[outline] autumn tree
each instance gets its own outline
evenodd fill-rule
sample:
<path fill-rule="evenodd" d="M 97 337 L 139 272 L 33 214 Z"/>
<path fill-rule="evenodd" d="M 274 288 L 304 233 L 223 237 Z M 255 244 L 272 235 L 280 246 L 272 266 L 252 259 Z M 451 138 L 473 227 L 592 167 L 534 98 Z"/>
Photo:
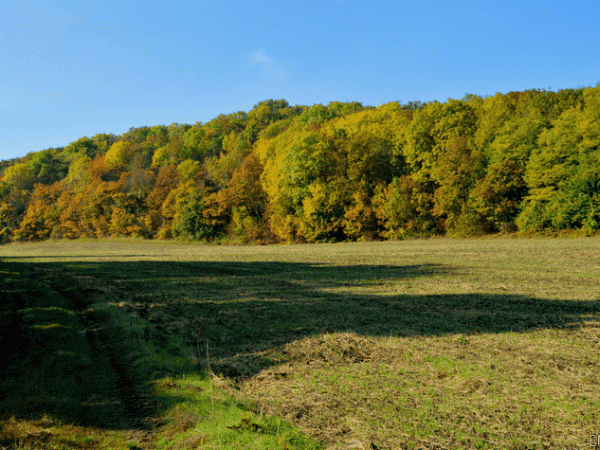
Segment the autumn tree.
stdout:
<path fill-rule="evenodd" d="M 9 167 L 5 169 L 3 177 L 0 180 L 0 198 L 2 201 L 2 206 L 0 209 L 0 239 L 6 241 L 12 238 L 13 233 L 18 227 L 24 215 L 30 200 L 33 187 L 36 180 L 34 171 L 28 162 L 21 162 Z"/>
<path fill-rule="evenodd" d="M 163 213 L 163 206 L 170 194 L 178 185 L 181 179 L 177 166 L 169 166 L 160 169 L 157 175 L 152 189 L 146 198 L 146 202 L 148 209 L 144 221 L 147 230 L 150 236 L 156 235 L 160 229 L 170 230 L 170 223 L 172 216 L 165 216 Z M 168 235 L 171 232 L 167 230 L 164 234 Z"/>
<path fill-rule="evenodd" d="M 52 185 L 36 184 L 33 191 L 26 211 L 18 229 L 14 230 L 14 240 L 22 240 L 35 241 L 48 239 L 51 235 L 53 230 L 59 223 L 59 218 L 55 208 L 55 204 L 62 192 L 62 188 L 59 182 Z"/>
<path fill-rule="evenodd" d="M 143 199 L 134 193 L 127 193 L 117 192 L 112 197 L 112 204 L 109 231 L 112 236 L 122 236 L 145 237 L 148 235 L 144 222 L 144 215 L 146 208 Z"/>

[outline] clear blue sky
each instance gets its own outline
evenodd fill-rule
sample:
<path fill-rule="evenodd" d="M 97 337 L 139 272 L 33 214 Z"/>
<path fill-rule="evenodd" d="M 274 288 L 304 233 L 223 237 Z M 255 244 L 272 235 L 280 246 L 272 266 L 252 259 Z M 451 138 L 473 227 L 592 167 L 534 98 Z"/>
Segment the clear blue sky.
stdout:
<path fill-rule="evenodd" d="M 600 4 L 598 0 L 490 1 L 433 0 L 364 2 L 340 0 L 263 2 L 198 0 L 190 1 L 115 0 L 103 1 L 23 1 L 0 1 L 0 159 L 18 157 L 37 150 L 65 146 L 78 138 L 103 132 L 121 134 L 133 126 L 206 122 L 222 113 L 251 110 L 254 105 L 265 99 L 286 99 L 291 105 L 352 101 L 374 106 L 391 101 L 429 101 L 463 97 L 467 92 L 484 96 L 534 88 L 550 90 L 595 85 L 600 79 Z"/>

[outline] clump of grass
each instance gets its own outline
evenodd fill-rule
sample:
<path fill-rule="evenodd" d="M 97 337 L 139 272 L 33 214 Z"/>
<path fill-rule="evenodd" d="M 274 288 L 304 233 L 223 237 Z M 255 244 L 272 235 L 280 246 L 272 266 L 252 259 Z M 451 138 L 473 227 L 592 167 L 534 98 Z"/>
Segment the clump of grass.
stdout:
<path fill-rule="evenodd" d="M 281 350 L 271 352 L 273 357 L 292 361 L 296 364 L 307 364 L 319 361 L 336 364 L 367 362 L 373 360 L 381 360 L 385 359 L 384 349 L 380 347 L 374 339 L 367 337 L 360 336 L 354 333 L 328 333 L 323 335 L 319 335 L 302 339 L 293 343 L 285 345 Z"/>

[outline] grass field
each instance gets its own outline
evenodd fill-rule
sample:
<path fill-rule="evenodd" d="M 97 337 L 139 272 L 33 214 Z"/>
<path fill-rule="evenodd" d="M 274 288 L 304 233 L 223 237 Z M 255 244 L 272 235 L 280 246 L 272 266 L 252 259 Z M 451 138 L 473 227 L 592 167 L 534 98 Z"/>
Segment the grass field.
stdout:
<path fill-rule="evenodd" d="M 0 401 L 0 448 L 193 448 L 462 449 L 590 448 L 590 435 L 600 435 L 600 238 L 542 239 L 491 238 L 462 240 L 441 239 L 345 244 L 273 246 L 208 246 L 170 242 L 125 240 L 57 241 L 0 246 L 0 286 L 4 295 L 0 311 L 0 345 L 12 354 L 0 375 L 5 399 Z"/>

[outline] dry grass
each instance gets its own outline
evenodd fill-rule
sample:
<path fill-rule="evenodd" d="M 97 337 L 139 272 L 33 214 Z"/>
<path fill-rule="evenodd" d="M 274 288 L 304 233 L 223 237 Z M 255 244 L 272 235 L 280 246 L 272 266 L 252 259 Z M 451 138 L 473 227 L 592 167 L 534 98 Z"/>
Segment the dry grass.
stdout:
<path fill-rule="evenodd" d="M 589 434 L 593 434 L 600 403 L 597 394 L 600 381 L 597 358 L 598 329 L 589 327 L 565 333 L 553 330 L 541 330 L 518 334 L 396 338 L 365 338 L 345 333 L 309 338 L 286 346 L 280 352 L 291 359 L 288 363 L 266 370 L 242 384 L 244 396 L 254 399 L 264 412 L 281 415 L 334 448 L 348 448 L 361 442 L 365 449 L 374 445 L 378 448 L 573 448 L 581 447 Z"/>

